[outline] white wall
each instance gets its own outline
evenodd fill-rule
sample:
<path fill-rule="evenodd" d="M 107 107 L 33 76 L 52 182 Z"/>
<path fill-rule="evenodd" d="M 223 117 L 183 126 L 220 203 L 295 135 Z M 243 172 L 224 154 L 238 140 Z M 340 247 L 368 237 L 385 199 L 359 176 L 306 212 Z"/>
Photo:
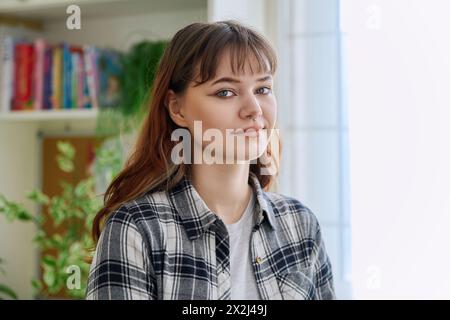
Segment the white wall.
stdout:
<path fill-rule="evenodd" d="M 225 1 L 217 0 L 208 0 L 208 21 L 215 21 L 233 19 L 240 21 L 254 28 L 267 35 L 266 9 L 268 1 L 266 0 L 229 0 Z"/>
<path fill-rule="evenodd" d="M 450 267 L 450 257 L 448 248 L 450 237 L 448 230 L 450 223 L 450 151 L 449 147 L 450 127 L 448 123 L 450 116 L 450 42 L 448 41 L 450 2 L 446 0 L 381 0 L 375 1 L 343 0 L 342 28 L 346 34 L 344 43 L 348 81 L 348 106 L 351 165 L 351 185 L 353 273 L 354 298 L 371 299 L 411 298 L 415 299 L 450 298 L 450 277 L 446 274 Z"/>
<path fill-rule="evenodd" d="M 283 103 L 279 109 L 284 115 L 280 119 L 285 137 L 285 165 L 281 192 L 291 195 L 300 200 L 315 213 L 321 225 L 326 247 L 332 263 L 337 297 L 341 299 L 351 298 L 349 273 L 350 269 L 350 247 L 349 243 L 350 225 L 347 184 L 348 180 L 346 144 L 347 130 L 341 96 L 341 78 L 339 12 L 338 0 L 292 0 L 285 1 L 284 30 L 288 53 L 282 53 L 282 59 L 288 61 L 288 65 L 285 76 L 289 81 L 283 84 Z"/>
<path fill-rule="evenodd" d="M 38 179 L 38 163 L 35 159 L 40 155 L 35 134 L 36 126 L 30 123 L 21 126 L 0 122 L 0 166 L 1 170 L 0 191 L 7 199 L 23 203 L 28 210 L 36 210 L 33 204 L 25 199 L 25 191 L 31 191 Z M 33 225 L 29 223 L 17 222 L 11 223 L 7 222 L 4 216 L 0 214 L 0 257 L 6 261 L 4 266 L 6 277 L 0 277 L 0 282 L 9 286 L 23 299 L 32 297 L 31 281 L 37 270 L 37 253 L 32 241 L 35 230 Z"/>
<path fill-rule="evenodd" d="M 126 50 L 131 47 L 134 43 L 144 40 L 167 40 L 178 30 L 192 22 L 205 22 L 207 19 L 207 8 L 198 8 L 189 10 L 177 11 L 155 12 L 151 13 L 145 12 L 141 14 L 129 15 L 124 15 L 109 17 L 95 17 L 83 20 L 81 30 L 68 30 L 65 25 L 65 20 L 52 20 L 46 26 L 46 30 L 49 40 L 60 41 L 67 39 L 74 43 L 85 44 L 93 44 L 103 47 L 111 47 L 120 50 Z"/>

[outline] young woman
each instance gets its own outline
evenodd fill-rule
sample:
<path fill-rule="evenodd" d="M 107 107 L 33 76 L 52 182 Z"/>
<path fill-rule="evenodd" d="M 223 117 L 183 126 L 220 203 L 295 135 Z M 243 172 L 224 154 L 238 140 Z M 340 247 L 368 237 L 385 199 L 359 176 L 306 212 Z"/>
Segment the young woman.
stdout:
<path fill-rule="evenodd" d="M 269 43 L 258 33 L 233 21 L 212 23 L 193 23 L 177 32 L 165 50 L 154 82 L 149 114 L 143 125 L 134 150 L 121 173 L 112 182 L 105 194 L 105 204 L 94 220 L 93 235 L 97 245 L 90 271 L 87 293 L 87 299 L 334 299 L 332 271 L 316 216 L 298 200 L 268 191 L 276 176 L 266 169 L 278 163 L 279 152 L 275 149 L 277 104 L 272 90 L 277 57 Z"/>

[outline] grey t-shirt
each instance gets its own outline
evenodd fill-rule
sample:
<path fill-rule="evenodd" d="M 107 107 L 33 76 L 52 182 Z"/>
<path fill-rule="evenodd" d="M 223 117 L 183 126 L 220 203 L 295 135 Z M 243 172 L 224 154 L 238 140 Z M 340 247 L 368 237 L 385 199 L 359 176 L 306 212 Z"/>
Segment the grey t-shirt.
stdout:
<path fill-rule="evenodd" d="M 254 270 L 251 262 L 250 245 L 250 239 L 255 220 L 254 221 L 255 213 L 255 197 L 252 191 L 250 200 L 244 212 L 239 220 L 232 224 L 226 224 L 229 235 L 230 243 L 230 261 L 231 283 L 231 300 L 260 300 L 261 298 L 257 287 Z"/>

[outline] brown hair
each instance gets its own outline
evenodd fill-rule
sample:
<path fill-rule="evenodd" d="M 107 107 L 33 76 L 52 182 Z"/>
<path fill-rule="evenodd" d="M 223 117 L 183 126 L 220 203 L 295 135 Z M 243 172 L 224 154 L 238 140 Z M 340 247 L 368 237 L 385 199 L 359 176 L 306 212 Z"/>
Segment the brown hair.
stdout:
<path fill-rule="evenodd" d="M 193 23 L 178 31 L 171 40 L 166 48 L 158 66 L 153 85 L 149 105 L 149 113 L 144 121 L 133 151 L 127 160 L 121 172 L 116 176 L 108 187 L 104 195 L 104 206 L 95 216 L 92 233 L 95 243 L 97 243 L 106 218 L 123 204 L 151 191 L 169 190 L 179 182 L 185 174 L 189 174 L 189 164 L 174 164 L 170 159 L 171 151 L 176 142 L 171 141 L 171 133 L 179 127 L 172 121 L 165 105 L 165 97 L 170 88 L 176 93 L 183 93 L 190 82 L 197 78 L 195 73 L 197 69 L 201 80 L 199 84 L 214 78 L 218 62 L 218 58 L 225 48 L 230 49 L 232 70 L 242 69 L 250 54 L 254 55 L 259 64 L 259 70 L 274 74 L 276 70 L 276 53 L 265 38 L 253 30 L 233 21 L 223 21 L 211 23 Z M 250 169 L 258 178 L 263 189 L 268 191 L 274 179 L 274 175 L 261 175 L 261 169 L 263 165 L 259 158 L 257 162 L 250 164 Z M 278 172 L 279 154 L 271 155 L 271 144 L 270 140 L 265 154 L 275 159 Z"/>

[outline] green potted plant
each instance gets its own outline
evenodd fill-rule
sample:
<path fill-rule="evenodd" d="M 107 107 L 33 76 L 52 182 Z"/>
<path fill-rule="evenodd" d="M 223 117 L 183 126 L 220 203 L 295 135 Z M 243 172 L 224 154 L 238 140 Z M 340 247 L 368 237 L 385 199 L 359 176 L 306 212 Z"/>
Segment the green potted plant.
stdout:
<path fill-rule="evenodd" d="M 42 278 L 33 279 L 33 285 L 39 298 L 45 298 L 62 292 L 64 296 L 75 298 L 83 298 L 85 294 L 87 277 L 89 268 L 86 258 L 90 256 L 93 243 L 90 234 L 93 218 L 101 205 L 101 199 L 95 195 L 93 177 L 89 177 L 73 185 L 61 180 L 62 194 L 50 197 L 36 189 L 27 194 L 28 199 L 40 205 L 47 206 L 50 218 L 45 227 L 45 214 L 34 215 L 26 209 L 22 204 L 8 200 L 0 194 L 0 213 L 4 215 L 8 221 L 21 221 L 34 223 L 38 230 L 33 240 L 42 254 L 40 262 L 42 273 Z M 68 143 L 61 141 L 57 144 L 59 153 L 57 157 L 57 162 L 60 169 L 66 172 L 72 172 L 74 168 L 73 160 L 75 153 L 74 148 Z M 51 234 L 47 232 L 49 223 L 53 231 Z"/>
<path fill-rule="evenodd" d="M 4 284 L 0 283 L 0 300 L 9 299 L 16 299 L 18 298 L 16 294 L 11 288 Z M 0 260 L 0 274 L 5 275 L 5 271 L 2 266 L 3 263 L 4 265 L 4 261 L 1 257 Z"/>

